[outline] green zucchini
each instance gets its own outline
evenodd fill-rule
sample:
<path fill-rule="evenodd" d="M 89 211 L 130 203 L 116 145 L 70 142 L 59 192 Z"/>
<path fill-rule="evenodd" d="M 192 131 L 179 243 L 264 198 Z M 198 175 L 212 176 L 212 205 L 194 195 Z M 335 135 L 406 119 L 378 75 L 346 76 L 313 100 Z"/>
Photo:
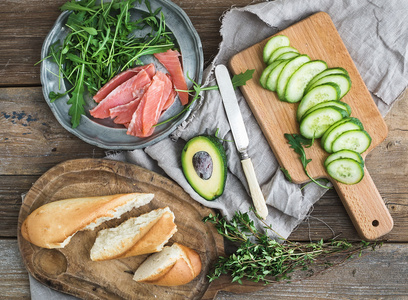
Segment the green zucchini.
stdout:
<path fill-rule="evenodd" d="M 283 60 L 274 68 L 272 70 L 267 78 L 265 83 L 266 89 L 270 90 L 271 91 L 276 91 L 276 88 L 277 80 L 282 70 L 287 63 L 289 63 L 290 60 Z"/>
<path fill-rule="evenodd" d="M 328 82 L 332 82 L 337 83 L 341 91 L 339 99 L 343 98 L 351 88 L 351 81 L 349 76 L 345 74 L 332 74 L 323 77 L 316 81 L 311 85 L 307 88 L 306 93 L 314 87 Z"/>
<path fill-rule="evenodd" d="M 266 88 L 266 83 L 267 79 L 270 74 L 270 73 L 278 64 L 282 62 L 281 60 L 276 60 L 271 64 L 266 67 L 261 74 L 260 79 L 259 78 L 260 83 L 263 88 Z"/>
<path fill-rule="evenodd" d="M 334 67 L 336 68 L 329 68 L 325 70 L 318 74 L 311 80 L 306 88 L 307 89 L 316 82 L 316 81 L 325 76 L 333 74 L 343 74 L 348 75 L 348 71 L 343 68 L 339 67 Z"/>
<path fill-rule="evenodd" d="M 349 105 L 344 102 L 339 101 L 335 100 L 331 100 L 333 101 L 327 101 L 319 103 L 314 106 L 313 106 L 306 111 L 304 115 L 304 116 L 317 109 L 328 106 L 335 106 L 346 111 L 347 111 L 348 115 L 352 114 L 351 113 L 351 109 Z"/>
<path fill-rule="evenodd" d="M 288 64 L 285 65 L 280 74 L 277 80 L 276 92 L 277 92 L 279 100 L 286 101 L 285 96 L 285 91 L 288 80 L 297 69 L 304 64 L 310 61 L 310 60 L 309 56 L 305 55 L 300 55 L 290 60 Z"/>
<path fill-rule="evenodd" d="M 371 138 L 369 134 L 364 130 L 352 130 L 344 132 L 340 135 L 333 141 L 332 146 L 332 151 L 337 152 L 344 149 L 351 150 L 355 151 L 359 153 L 363 153 L 366 149 L 367 150 L 371 143 Z"/>
<path fill-rule="evenodd" d="M 303 137 L 311 139 L 314 138 L 320 138 L 329 127 L 336 122 L 344 118 L 349 116 L 347 111 L 334 106 L 328 106 L 317 109 L 312 112 L 305 115 L 301 121 L 300 126 L 300 132 Z"/>
<path fill-rule="evenodd" d="M 348 119 L 344 122 L 340 124 L 336 124 L 337 122 L 330 127 L 326 132 L 329 132 L 326 134 L 324 134 L 321 140 L 321 145 L 324 149 L 326 152 L 331 153 L 333 152 L 332 147 L 332 145 L 335 139 L 343 133 L 350 130 L 363 130 L 363 126 L 361 122 L 356 118 L 346 118 Z"/>
<path fill-rule="evenodd" d="M 300 54 L 296 52 L 287 52 L 285 53 L 284 53 L 278 56 L 274 62 L 278 60 L 289 59 L 299 56 Z"/>
<path fill-rule="evenodd" d="M 357 152 L 350 150 L 345 149 L 337 152 L 333 153 L 328 156 L 324 162 L 324 165 L 326 168 L 328 164 L 333 161 L 340 158 L 348 158 L 353 159 L 357 161 L 363 166 L 364 166 L 364 161 L 361 155 Z"/>
<path fill-rule="evenodd" d="M 283 35 L 277 35 L 268 40 L 263 49 L 263 59 L 266 64 L 268 62 L 271 55 L 276 49 L 285 46 L 289 46 L 290 42 L 288 37 Z"/>
<path fill-rule="evenodd" d="M 329 175 L 336 180 L 345 184 L 355 184 L 361 181 L 364 175 L 364 169 L 362 165 L 357 161 L 353 159 L 349 158 L 339 158 L 332 161 L 328 164 L 326 168 Z"/>
<path fill-rule="evenodd" d="M 327 83 L 315 87 L 305 94 L 300 103 L 297 109 L 297 120 L 300 121 L 305 112 L 309 109 L 317 104 L 328 101 L 338 100 L 340 95 L 340 89 L 337 84 L 333 83 Z"/>
<path fill-rule="evenodd" d="M 302 98 L 304 94 L 306 87 L 308 83 L 316 74 L 320 73 L 327 68 L 327 63 L 321 60 L 314 60 L 304 64 L 295 71 L 290 78 L 286 86 L 285 93 L 285 100 L 291 103 L 299 102 Z"/>
<path fill-rule="evenodd" d="M 285 53 L 292 52 L 299 53 L 298 50 L 290 46 L 285 46 L 283 47 L 277 48 L 271 55 L 267 63 L 268 65 L 272 63 L 274 61 L 281 55 Z"/>

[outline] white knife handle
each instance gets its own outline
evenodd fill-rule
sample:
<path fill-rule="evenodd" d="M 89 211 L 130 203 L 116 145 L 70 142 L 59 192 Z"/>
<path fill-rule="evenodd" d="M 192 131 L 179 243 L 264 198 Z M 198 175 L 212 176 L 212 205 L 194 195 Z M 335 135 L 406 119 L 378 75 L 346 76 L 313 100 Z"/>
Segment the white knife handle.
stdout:
<path fill-rule="evenodd" d="M 252 162 L 250 158 L 246 158 L 248 159 L 241 160 L 241 161 L 243 168 L 249 187 L 251 195 L 255 208 L 257 212 L 262 218 L 262 219 L 266 219 L 267 215 L 268 215 L 268 211 L 264 197 L 262 193 L 258 182 L 256 176 Z"/>

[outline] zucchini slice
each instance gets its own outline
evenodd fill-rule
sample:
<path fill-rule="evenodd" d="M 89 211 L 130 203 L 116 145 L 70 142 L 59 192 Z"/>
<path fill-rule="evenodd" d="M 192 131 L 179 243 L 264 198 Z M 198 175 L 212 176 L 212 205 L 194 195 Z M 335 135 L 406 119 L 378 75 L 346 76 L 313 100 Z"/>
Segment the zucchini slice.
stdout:
<path fill-rule="evenodd" d="M 260 83 L 263 88 L 266 88 L 266 82 L 268 77 L 270 73 L 278 64 L 282 62 L 281 60 L 276 60 L 271 64 L 266 67 L 261 74 L 260 79 L 259 78 Z"/>
<path fill-rule="evenodd" d="M 340 95 L 340 89 L 338 85 L 334 83 L 328 82 L 330 83 L 323 84 L 315 87 L 308 92 L 302 99 L 297 109 L 297 120 L 300 121 L 305 112 L 309 109 L 317 104 L 328 101 L 338 100 Z"/>
<path fill-rule="evenodd" d="M 283 35 L 277 35 L 268 40 L 263 49 L 263 59 L 266 64 L 268 62 L 271 55 L 276 49 L 285 46 L 289 46 L 290 42 L 288 37 Z"/>
<path fill-rule="evenodd" d="M 310 61 L 310 60 L 309 56 L 305 55 L 300 55 L 295 58 L 289 61 L 289 63 L 285 65 L 280 74 L 277 81 L 276 91 L 278 95 L 278 98 L 283 101 L 286 101 L 285 96 L 285 91 L 288 80 L 297 69 L 304 64 Z"/>
<path fill-rule="evenodd" d="M 328 164 L 333 161 L 340 158 L 348 158 L 353 159 L 357 161 L 363 166 L 364 166 L 364 161 L 361 155 L 357 152 L 350 150 L 348 150 L 344 149 L 337 152 L 333 153 L 328 156 L 324 162 L 324 166 L 327 167 Z"/>
<path fill-rule="evenodd" d="M 311 139 L 314 138 L 320 138 L 329 127 L 336 122 L 344 118 L 349 116 L 347 111 L 334 106 L 328 106 L 317 109 L 312 112 L 305 115 L 300 124 L 300 132 L 303 137 Z"/>
<path fill-rule="evenodd" d="M 300 54 L 296 52 L 288 52 L 284 53 L 277 57 L 275 61 L 274 59 L 274 62 L 278 60 L 287 59 L 289 59 L 299 56 Z"/>
<path fill-rule="evenodd" d="M 357 161 L 353 159 L 347 158 L 339 158 L 332 161 L 328 164 L 326 168 L 329 175 L 336 180 L 345 184 L 355 184 L 361 181 L 364 175 L 364 169 L 362 165 Z"/>
<path fill-rule="evenodd" d="M 371 138 L 369 134 L 364 130 L 352 130 L 344 132 L 340 135 L 333 141 L 332 146 L 332 151 L 337 152 L 344 149 L 351 150 L 355 151 L 359 153 L 363 153 L 366 149 L 367 150 L 371 143 Z"/>
<path fill-rule="evenodd" d="M 306 88 L 307 89 L 316 82 L 316 81 L 325 76 L 333 74 L 343 74 L 348 75 L 348 71 L 343 68 L 339 67 L 334 67 L 336 68 L 329 68 L 325 70 L 318 74 L 311 80 Z"/>
<path fill-rule="evenodd" d="M 274 68 L 272 70 L 266 80 L 265 85 L 266 89 L 270 90 L 271 91 L 276 91 L 276 88 L 277 80 L 282 70 L 287 63 L 289 63 L 290 60 L 283 60 Z"/>
<path fill-rule="evenodd" d="M 285 100 L 291 103 L 299 102 L 302 98 L 304 94 L 306 86 L 311 79 L 324 70 L 327 69 L 327 63 L 321 60 L 314 60 L 304 64 L 295 71 L 290 78 L 286 86 L 285 93 Z"/>
<path fill-rule="evenodd" d="M 351 109 L 349 105 L 344 102 L 339 101 L 335 100 L 331 100 L 333 101 L 327 101 L 319 103 L 314 106 L 313 106 L 306 111 L 304 115 L 304 116 L 317 109 L 328 106 L 335 106 L 346 111 L 348 114 L 349 116 L 351 113 Z"/>
<path fill-rule="evenodd" d="M 274 61 L 281 55 L 285 53 L 292 52 L 299 53 L 298 50 L 290 46 L 285 46 L 283 47 L 277 48 L 271 55 L 267 63 L 268 65 L 272 63 Z"/>
<path fill-rule="evenodd" d="M 329 82 L 333 82 L 337 84 L 339 87 L 341 92 L 340 95 L 339 99 L 340 99 L 345 96 L 350 89 L 351 87 L 351 81 L 349 76 L 345 74 L 332 74 L 323 77 L 316 81 L 311 85 L 307 88 L 306 92 L 307 92 L 314 87 L 321 84 Z"/>
<path fill-rule="evenodd" d="M 356 118 L 347 118 L 347 121 L 340 124 L 336 124 L 337 122 L 330 127 L 326 132 L 328 132 L 328 135 L 324 134 L 321 140 L 321 144 L 325 151 L 329 153 L 333 153 L 332 146 L 332 145 L 335 139 L 343 133 L 350 130 L 363 130 L 363 126 L 360 121 Z"/>

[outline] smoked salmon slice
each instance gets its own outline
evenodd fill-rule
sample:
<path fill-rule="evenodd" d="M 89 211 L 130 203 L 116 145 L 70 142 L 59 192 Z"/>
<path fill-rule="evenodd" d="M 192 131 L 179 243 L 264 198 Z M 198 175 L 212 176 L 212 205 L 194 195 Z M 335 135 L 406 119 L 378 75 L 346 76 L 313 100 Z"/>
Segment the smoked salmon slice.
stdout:
<path fill-rule="evenodd" d="M 110 116 L 116 124 L 125 124 L 130 123 L 133 114 L 136 110 L 140 102 L 141 98 L 137 98 L 126 104 L 120 105 L 110 109 Z"/>
<path fill-rule="evenodd" d="M 180 53 L 178 51 L 169 49 L 165 52 L 153 54 L 159 61 L 167 70 L 170 74 L 170 75 L 173 80 L 175 88 L 179 90 L 187 90 L 187 86 L 182 67 L 179 57 L 180 57 Z M 182 105 L 186 105 L 189 101 L 189 96 L 187 92 L 178 92 L 179 97 Z"/>
<path fill-rule="evenodd" d="M 110 93 L 94 108 L 89 112 L 93 117 L 102 119 L 110 116 L 110 109 L 117 106 L 121 105 L 126 104 L 137 98 L 140 98 L 144 93 L 144 88 L 152 81 L 149 75 L 143 68 L 139 73 L 118 86 Z"/>
<path fill-rule="evenodd" d="M 150 85 L 143 96 L 137 108 L 132 117 L 132 119 L 128 127 L 127 134 L 133 135 L 139 137 L 148 137 L 154 132 L 154 125 L 156 125 L 159 118 L 161 116 L 162 110 L 173 90 L 172 87 L 172 83 L 168 77 L 162 72 L 157 72 L 155 76 L 154 76 Z"/>
<path fill-rule="evenodd" d="M 134 76 L 142 70 L 145 70 L 151 78 L 154 76 L 155 72 L 155 68 L 154 64 L 149 64 L 147 65 L 139 66 L 125 71 L 118 74 L 114 77 L 101 88 L 93 97 L 94 101 L 98 103 L 100 102 L 110 93 L 117 87 Z"/>

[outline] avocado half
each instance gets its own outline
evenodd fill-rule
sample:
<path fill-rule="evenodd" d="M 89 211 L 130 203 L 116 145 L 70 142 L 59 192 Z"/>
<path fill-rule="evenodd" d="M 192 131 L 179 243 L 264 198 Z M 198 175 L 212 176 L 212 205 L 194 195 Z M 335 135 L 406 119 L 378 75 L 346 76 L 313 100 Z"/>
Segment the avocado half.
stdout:
<path fill-rule="evenodd" d="M 223 194 L 227 175 L 227 163 L 225 151 L 217 137 L 205 135 L 200 135 L 189 140 L 183 149 L 181 156 L 181 160 L 183 172 L 187 180 L 194 190 L 201 196 L 207 200 L 213 200 L 222 195 Z"/>

